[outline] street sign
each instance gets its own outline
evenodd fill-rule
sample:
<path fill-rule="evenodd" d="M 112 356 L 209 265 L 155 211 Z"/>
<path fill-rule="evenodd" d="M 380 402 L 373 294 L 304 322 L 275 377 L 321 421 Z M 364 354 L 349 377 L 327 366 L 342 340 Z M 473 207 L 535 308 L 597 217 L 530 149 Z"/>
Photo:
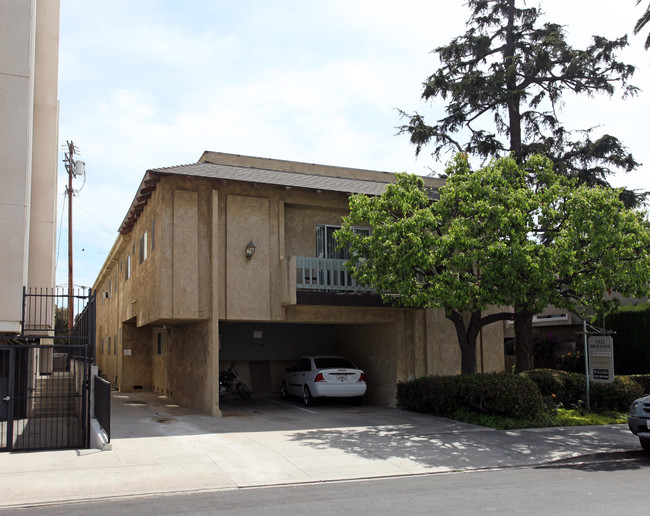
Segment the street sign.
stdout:
<path fill-rule="evenodd" d="M 604 336 L 590 336 L 588 339 L 588 354 L 589 376 L 591 381 L 603 383 L 612 383 L 614 380 L 614 362 L 613 339 L 611 336 Z"/>

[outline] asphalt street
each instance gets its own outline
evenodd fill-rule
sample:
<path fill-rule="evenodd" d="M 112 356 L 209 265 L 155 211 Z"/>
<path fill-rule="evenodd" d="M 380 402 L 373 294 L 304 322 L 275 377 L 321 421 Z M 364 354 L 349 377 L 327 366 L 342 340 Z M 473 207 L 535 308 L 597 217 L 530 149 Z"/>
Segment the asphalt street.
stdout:
<path fill-rule="evenodd" d="M 113 515 L 124 514 L 155 515 L 177 514 L 200 515 L 217 513 L 227 515 L 345 514 L 349 516 L 372 514 L 426 514 L 430 513 L 471 515 L 496 514 L 576 514 L 609 515 L 621 512 L 647 514 L 647 498 L 638 494 L 643 491 L 650 460 L 640 452 L 623 452 L 598 459 L 561 461 L 541 466 L 432 474 L 357 481 L 343 481 L 313 484 L 264 488 L 256 488 L 121 498 L 80 503 L 38 506 L 21 509 L 19 513 L 48 515 L 91 514 Z"/>

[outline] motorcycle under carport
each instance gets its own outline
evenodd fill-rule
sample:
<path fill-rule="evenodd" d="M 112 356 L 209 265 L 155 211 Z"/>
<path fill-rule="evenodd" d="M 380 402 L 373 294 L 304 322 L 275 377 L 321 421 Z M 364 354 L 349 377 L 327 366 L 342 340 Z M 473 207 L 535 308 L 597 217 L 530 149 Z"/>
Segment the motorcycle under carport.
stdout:
<path fill-rule="evenodd" d="M 247 400 L 251 398 L 251 390 L 239 379 L 238 374 L 234 367 L 234 364 L 232 364 L 227 370 L 220 373 L 219 378 L 219 393 L 220 397 L 230 394 L 236 391 L 241 397 L 242 399 Z"/>

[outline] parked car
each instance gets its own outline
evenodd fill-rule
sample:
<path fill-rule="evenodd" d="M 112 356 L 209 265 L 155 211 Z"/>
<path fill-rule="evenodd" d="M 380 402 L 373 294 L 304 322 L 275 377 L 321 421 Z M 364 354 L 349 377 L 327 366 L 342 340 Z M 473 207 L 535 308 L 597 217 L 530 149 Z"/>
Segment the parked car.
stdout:
<path fill-rule="evenodd" d="M 628 425 L 633 434 L 637 435 L 643 449 L 646 453 L 650 453 L 650 396 L 637 399 L 632 403 L 628 419 Z"/>
<path fill-rule="evenodd" d="M 359 369 L 347 358 L 335 356 L 305 356 L 296 361 L 292 367 L 286 369 L 281 387 L 281 395 L 283 399 L 292 396 L 302 397 L 305 406 L 311 406 L 316 398 L 339 398 L 346 397 L 353 398 L 360 403 L 367 388 L 365 373 Z"/>

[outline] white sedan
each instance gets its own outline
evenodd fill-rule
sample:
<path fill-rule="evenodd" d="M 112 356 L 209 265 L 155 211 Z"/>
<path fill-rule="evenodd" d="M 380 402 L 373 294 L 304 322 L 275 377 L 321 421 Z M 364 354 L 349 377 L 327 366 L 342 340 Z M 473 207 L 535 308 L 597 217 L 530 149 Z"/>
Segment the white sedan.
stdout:
<path fill-rule="evenodd" d="M 334 356 L 307 356 L 301 358 L 294 363 L 292 367 L 286 369 L 281 387 L 281 395 L 284 400 L 288 395 L 302 397 L 305 406 L 313 405 L 314 399 L 328 397 L 344 397 L 355 398 L 359 403 L 367 389 L 365 374 L 359 369 L 347 358 Z"/>

